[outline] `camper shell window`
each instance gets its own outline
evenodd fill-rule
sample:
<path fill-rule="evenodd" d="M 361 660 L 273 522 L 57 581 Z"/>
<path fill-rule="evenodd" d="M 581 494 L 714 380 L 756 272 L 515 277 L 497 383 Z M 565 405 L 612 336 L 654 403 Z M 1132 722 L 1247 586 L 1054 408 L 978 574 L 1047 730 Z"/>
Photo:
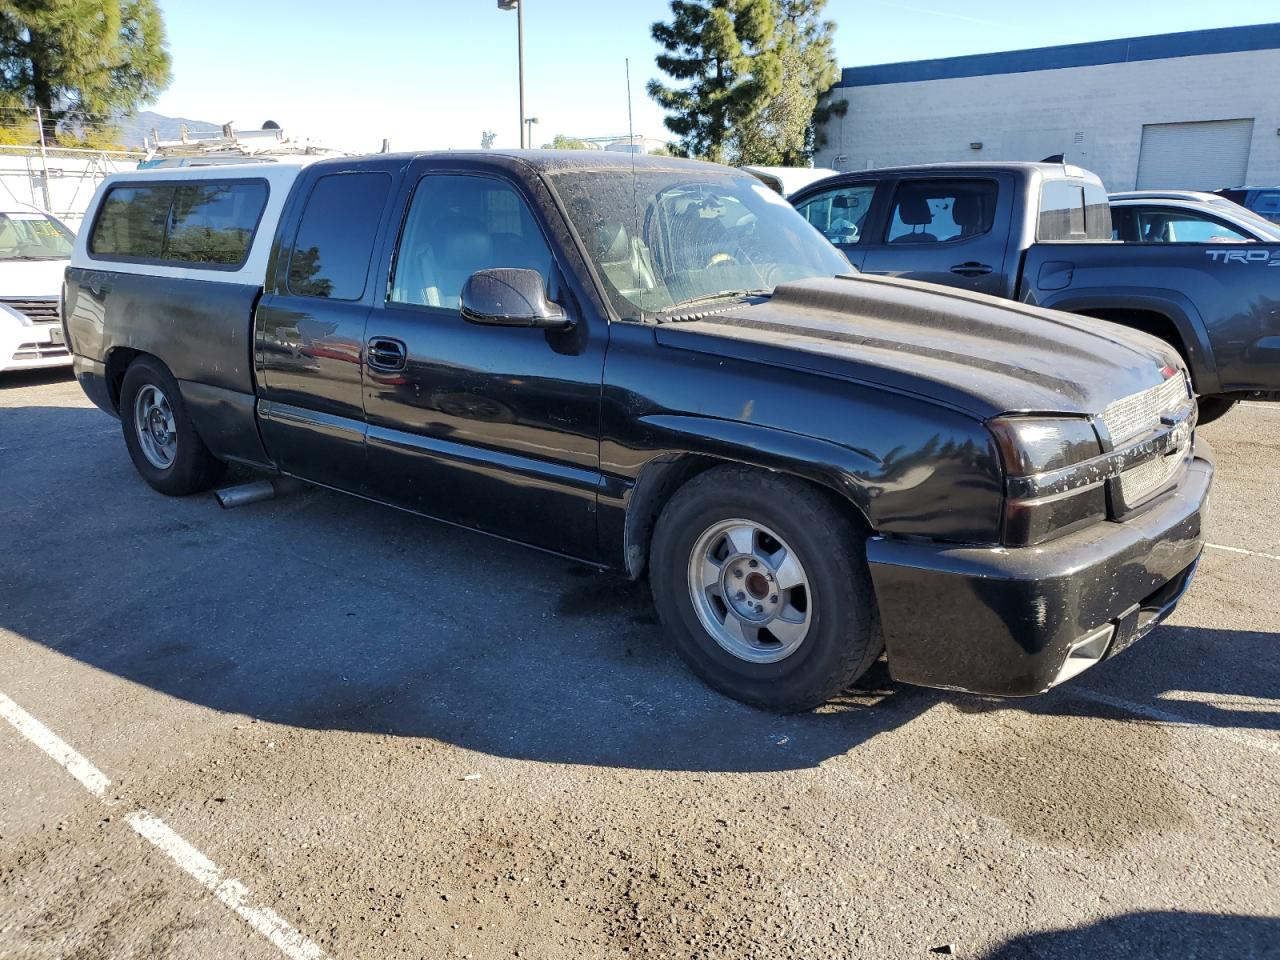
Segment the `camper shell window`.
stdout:
<path fill-rule="evenodd" d="M 270 191 L 263 179 L 241 179 L 237 180 L 128 182 L 112 185 L 101 203 L 90 234 L 88 251 L 91 258 L 234 271 L 245 264 Z"/>

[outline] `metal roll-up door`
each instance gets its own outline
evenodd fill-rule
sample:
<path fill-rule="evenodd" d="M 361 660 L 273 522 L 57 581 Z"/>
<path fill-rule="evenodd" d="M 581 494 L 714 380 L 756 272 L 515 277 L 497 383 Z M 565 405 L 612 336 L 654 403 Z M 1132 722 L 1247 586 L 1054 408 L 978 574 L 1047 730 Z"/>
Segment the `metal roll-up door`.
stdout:
<path fill-rule="evenodd" d="M 1136 188 L 1211 190 L 1244 183 L 1246 179 L 1254 119 L 1242 119 L 1143 125 Z"/>

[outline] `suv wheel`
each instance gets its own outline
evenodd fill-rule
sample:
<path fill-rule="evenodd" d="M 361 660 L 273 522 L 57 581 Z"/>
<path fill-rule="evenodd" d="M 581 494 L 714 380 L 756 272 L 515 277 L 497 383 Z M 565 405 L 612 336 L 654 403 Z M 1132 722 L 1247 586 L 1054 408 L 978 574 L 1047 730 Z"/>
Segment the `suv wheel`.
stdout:
<path fill-rule="evenodd" d="M 877 610 L 865 558 L 864 538 L 852 518 L 821 491 L 800 480 L 734 465 L 711 469 L 683 486 L 666 506 L 657 523 L 652 544 L 650 576 L 657 610 L 684 660 L 709 685 L 737 699 L 771 709 L 791 711 L 813 708 L 845 689 L 873 663 L 883 648 Z"/>

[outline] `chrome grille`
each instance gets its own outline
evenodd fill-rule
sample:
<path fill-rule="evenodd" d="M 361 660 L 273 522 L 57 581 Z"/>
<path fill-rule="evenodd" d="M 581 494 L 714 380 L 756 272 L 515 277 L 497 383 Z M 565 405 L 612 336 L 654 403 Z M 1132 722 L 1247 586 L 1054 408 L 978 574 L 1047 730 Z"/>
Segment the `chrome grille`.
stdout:
<path fill-rule="evenodd" d="M 1188 402 L 1189 395 L 1185 375 L 1180 373 L 1159 385 L 1129 396 L 1108 405 L 1102 414 L 1102 419 L 1107 428 L 1113 446 L 1118 446 L 1130 439 L 1161 427 L 1161 418 L 1177 410 Z"/>
<path fill-rule="evenodd" d="M 1185 374 L 1179 373 L 1160 384 L 1112 403 L 1103 411 L 1102 418 L 1115 450 L 1134 440 L 1174 429 L 1174 425 L 1192 416 L 1190 393 Z M 1134 507 L 1167 488 L 1175 480 L 1185 464 L 1191 443 L 1191 433 L 1175 434 L 1182 440 L 1177 448 L 1149 458 L 1122 472 L 1119 477 L 1119 494 L 1126 509 Z"/>
<path fill-rule="evenodd" d="M 55 299 L 38 299 L 0 298 L 1 303 L 25 315 L 34 323 L 58 322 L 60 318 L 59 301 Z"/>
<path fill-rule="evenodd" d="M 1150 496 L 1165 488 L 1175 477 L 1184 463 L 1186 451 L 1185 446 L 1176 453 L 1151 458 L 1123 472 L 1119 479 L 1122 497 L 1126 505 L 1131 507 L 1139 504 Z"/>

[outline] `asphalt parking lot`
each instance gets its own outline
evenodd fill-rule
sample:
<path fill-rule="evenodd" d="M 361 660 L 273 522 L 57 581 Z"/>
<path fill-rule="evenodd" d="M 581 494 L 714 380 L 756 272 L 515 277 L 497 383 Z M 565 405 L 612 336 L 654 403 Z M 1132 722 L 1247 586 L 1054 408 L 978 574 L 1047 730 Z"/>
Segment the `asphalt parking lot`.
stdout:
<path fill-rule="evenodd" d="M 542 555 L 320 490 L 224 512 L 210 495 L 175 501 L 152 492 L 131 468 L 116 422 L 92 408 L 66 375 L 0 378 L 0 716 L 0 912 L 0 956 L 7 958 L 627 958 L 928 957 L 941 947 L 970 958 L 1247 958 L 1280 956 L 1280 664 L 1280 406 L 1246 405 L 1203 431 L 1219 462 L 1210 540 L 1197 581 L 1172 621 L 1117 659 L 1040 699 L 998 702 L 893 685 L 879 667 L 861 689 L 813 714 L 778 718 L 712 694 L 686 672 L 656 626 L 645 589 Z"/>

